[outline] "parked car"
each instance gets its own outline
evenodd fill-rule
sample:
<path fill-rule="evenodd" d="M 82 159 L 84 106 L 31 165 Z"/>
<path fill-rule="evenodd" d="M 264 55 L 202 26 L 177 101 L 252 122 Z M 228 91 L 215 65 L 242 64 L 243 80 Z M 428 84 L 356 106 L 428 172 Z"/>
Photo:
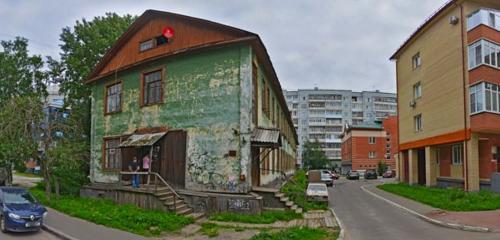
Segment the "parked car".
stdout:
<path fill-rule="evenodd" d="M 0 187 L 0 230 L 3 232 L 11 231 L 16 232 L 39 231 L 43 223 L 44 218 L 46 218 L 47 214 L 46 208 L 39 204 L 39 203 L 31 193 L 25 189 L 14 187 Z"/>
<path fill-rule="evenodd" d="M 377 179 L 378 177 L 377 173 L 375 169 L 367 169 L 364 175 L 364 179 Z"/>
<path fill-rule="evenodd" d="M 366 170 L 363 169 L 362 171 L 361 169 L 356 171 L 358 172 L 360 178 L 364 178 L 364 177 Z"/>
<path fill-rule="evenodd" d="M 7 169 L 2 167 L 0 167 L 0 186 L 6 186 L 8 182 L 8 176 Z"/>
<path fill-rule="evenodd" d="M 387 170 L 387 171 L 383 173 L 383 178 L 391 178 L 395 177 L 395 171 L 393 170 Z"/>
<path fill-rule="evenodd" d="M 358 180 L 360 176 L 359 177 L 359 173 L 355 170 L 349 170 L 347 174 L 346 173 L 346 177 L 348 180 L 352 180 L 354 179 Z"/>
<path fill-rule="evenodd" d="M 308 187 L 306 191 L 306 196 L 308 201 L 328 202 L 329 196 L 327 187 L 325 183 L 309 183 Z"/>
<path fill-rule="evenodd" d="M 328 186 L 333 186 L 333 177 L 330 171 L 326 170 L 321 170 L 321 182 L 325 183 Z"/>

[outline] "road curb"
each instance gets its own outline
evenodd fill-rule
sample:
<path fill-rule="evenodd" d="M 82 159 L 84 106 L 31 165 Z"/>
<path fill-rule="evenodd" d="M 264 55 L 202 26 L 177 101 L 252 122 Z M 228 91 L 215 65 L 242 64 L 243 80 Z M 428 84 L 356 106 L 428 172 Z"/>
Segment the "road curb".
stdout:
<path fill-rule="evenodd" d="M 57 229 L 44 224 L 40 227 L 47 232 L 48 232 L 57 237 L 64 240 L 80 240 L 78 239 L 68 235 Z"/>
<path fill-rule="evenodd" d="M 344 233 L 345 235 L 344 228 L 344 227 L 342 223 L 335 212 L 333 208 L 330 208 L 331 213 L 333 214 L 335 218 L 340 229 L 340 232 L 338 237 L 337 240 L 343 240 L 344 238 Z"/>
<path fill-rule="evenodd" d="M 420 218 L 430 223 L 440 226 L 454 229 L 472 232 L 497 232 L 489 228 L 464 225 L 444 222 L 439 220 L 434 219 L 407 208 L 399 204 L 385 198 L 365 188 L 365 186 L 361 186 L 360 188 L 371 195 L 380 199 L 396 207 L 406 211 L 411 214 Z"/>

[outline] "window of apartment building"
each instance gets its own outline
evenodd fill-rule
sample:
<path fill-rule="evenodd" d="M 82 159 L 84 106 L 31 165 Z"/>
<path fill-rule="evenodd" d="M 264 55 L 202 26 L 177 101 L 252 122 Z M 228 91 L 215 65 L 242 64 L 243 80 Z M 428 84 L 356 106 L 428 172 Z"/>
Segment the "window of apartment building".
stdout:
<path fill-rule="evenodd" d="M 422 94 L 422 86 L 420 82 L 417 82 L 417 83 L 413 85 L 413 92 L 414 98 L 415 100 L 421 98 Z"/>
<path fill-rule="evenodd" d="M 486 65 L 497 68 L 500 68 L 500 46 L 492 42 L 482 39 L 468 46 L 468 60 L 469 70 L 470 70 L 483 64 Z"/>
<path fill-rule="evenodd" d="M 121 149 L 119 148 L 120 142 L 120 138 L 116 138 L 112 139 L 104 139 L 104 150 L 103 169 L 108 170 L 121 170 Z"/>
<path fill-rule="evenodd" d="M 370 151 L 368 157 L 371 159 L 376 158 L 376 152 L 374 151 Z"/>
<path fill-rule="evenodd" d="M 467 19 L 467 27 L 468 31 L 473 29 L 481 24 L 483 24 L 496 29 L 500 31 L 500 12 L 488 9 L 481 9 L 469 15 Z"/>
<path fill-rule="evenodd" d="M 455 165 L 461 165 L 463 162 L 463 145 L 461 144 L 457 144 L 452 146 L 452 163 Z"/>
<path fill-rule="evenodd" d="M 438 147 L 435 152 L 436 156 L 436 163 L 439 167 L 440 163 L 440 150 Z"/>
<path fill-rule="evenodd" d="M 122 82 L 118 82 L 107 86 L 106 89 L 106 102 L 105 113 L 112 113 L 119 112 L 121 111 L 122 99 Z"/>
<path fill-rule="evenodd" d="M 154 104 L 161 103 L 163 99 L 162 74 L 162 70 L 159 70 L 155 71 L 143 74 L 142 89 L 143 101 L 143 105 L 150 105 Z"/>
<path fill-rule="evenodd" d="M 369 139 L 369 144 L 375 144 L 376 142 L 376 138 L 374 137 L 369 137 L 368 141 Z"/>
<path fill-rule="evenodd" d="M 412 58 L 412 68 L 415 69 L 421 66 L 421 60 L 420 53 L 415 54 Z"/>
<path fill-rule="evenodd" d="M 481 82 L 481 83 L 474 85 L 469 88 L 470 113 L 472 114 L 481 112 L 485 111 L 500 114 L 500 86 L 498 85 L 485 82 Z"/>
<path fill-rule="evenodd" d="M 422 115 L 420 114 L 414 117 L 414 122 L 415 132 L 419 132 L 423 130 Z"/>
<path fill-rule="evenodd" d="M 392 159 L 391 158 L 390 154 L 386 154 L 386 159 L 388 160 Z"/>

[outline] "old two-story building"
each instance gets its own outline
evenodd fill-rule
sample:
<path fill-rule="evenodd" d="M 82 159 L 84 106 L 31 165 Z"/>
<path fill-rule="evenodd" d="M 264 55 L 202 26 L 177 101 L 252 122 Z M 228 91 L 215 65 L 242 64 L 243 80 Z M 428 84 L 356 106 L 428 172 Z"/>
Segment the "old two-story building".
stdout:
<path fill-rule="evenodd" d="M 399 149 L 398 174 L 403 182 L 433 186 L 456 186 L 471 191 L 490 188 L 492 176 L 500 170 L 500 94 L 500 0 L 451 0 L 434 14 L 410 36 L 391 58 L 396 64 L 397 78 L 399 125 Z"/>
<path fill-rule="evenodd" d="M 140 192 L 144 185 L 163 182 L 164 187 L 168 187 L 169 194 L 177 196 L 187 203 L 179 213 L 201 210 L 220 211 L 230 210 L 259 212 L 262 205 L 257 194 L 250 194 L 253 187 L 268 184 L 284 174 L 294 173 L 296 160 L 297 136 L 276 74 L 267 51 L 258 35 L 247 31 L 209 21 L 173 13 L 148 10 L 135 21 L 102 58 L 86 81 L 92 90 L 90 186 L 85 187 L 84 194 L 93 195 L 104 188 L 111 191 L 113 185 L 126 186 L 130 177 L 128 168 L 133 158 L 137 158 L 142 171 L 144 156 L 148 155 L 152 160 L 149 174 L 142 175 Z M 118 196 L 113 192 L 107 195 L 125 201 L 134 197 Z M 132 188 L 116 187 L 119 191 Z M 152 205 L 130 200 L 140 205 Z"/>
<path fill-rule="evenodd" d="M 353 125 L 346 124 L 343 134 L 341 135 L 342 139 L 341 150 L 342 148 L 342 172 L 346 173 L 350 170 L 358 170 L 377 169 L 379 164 L 383 163 L 387 164 L 389 170 L 396 170 L 396 161 L 398 150 L 397 116 L 392 115 L 380 121 L 372 122 L 366 122 Z"/>

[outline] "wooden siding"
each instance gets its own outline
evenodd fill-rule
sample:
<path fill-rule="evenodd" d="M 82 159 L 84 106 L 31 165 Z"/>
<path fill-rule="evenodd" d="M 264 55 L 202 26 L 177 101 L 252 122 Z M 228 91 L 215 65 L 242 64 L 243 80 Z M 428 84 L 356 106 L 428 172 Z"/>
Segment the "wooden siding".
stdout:
<path fill-rule="evenodd" d="M 123 67 L 155 57 L 198 46 L 220 42 L 237 39 L 237 34 L 222 30 L 212 27 L 183 19 L 176 18 L 175 16 L 158 17 L 148 22 L 143 26 L 123 45 L 109 62 L 103 68 L 98 75 L 103 75 Z M 142 52 L 139 51 L 139 43 L 161 35 L 162 29 L 167 26 L 171 27 L 175 30 L 175 34 L 171 43 L 164 44 Z"/>

